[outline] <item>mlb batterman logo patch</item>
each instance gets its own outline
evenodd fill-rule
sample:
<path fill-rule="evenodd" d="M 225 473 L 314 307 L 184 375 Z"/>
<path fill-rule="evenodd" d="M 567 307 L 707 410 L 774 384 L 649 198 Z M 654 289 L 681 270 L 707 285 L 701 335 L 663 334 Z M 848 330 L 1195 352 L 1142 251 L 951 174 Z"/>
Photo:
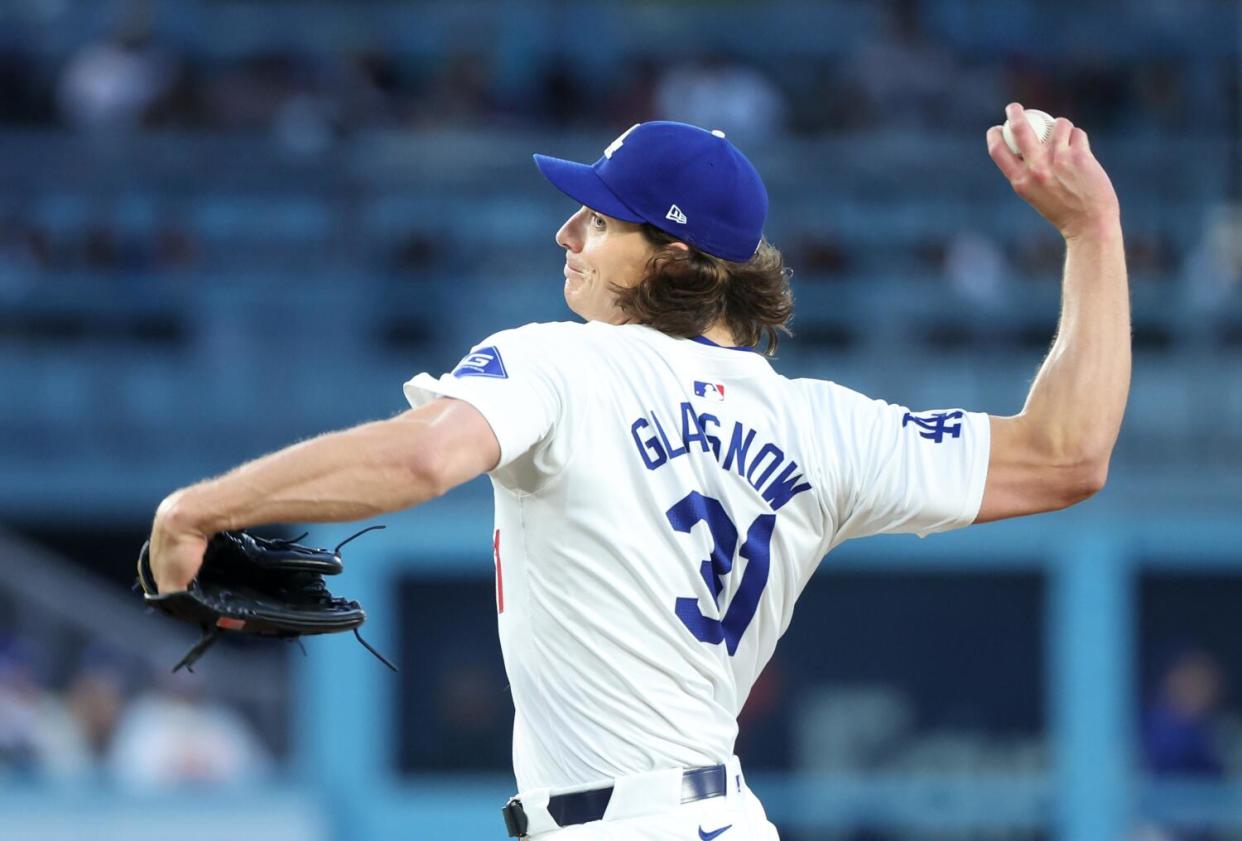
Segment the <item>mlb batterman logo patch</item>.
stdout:
<path fill-rule="evenodd" d="M 489 377 L 503 379 L 507 379 L 507 372 L 499 350 L 494 345 L 475 349 L 462 359 L 452 372 L 453 376 L 457 378 L 470 377 Z"/>
<path fill-rule="evenodd" d="M 723 402 L 725 392 L 725 388 L 724 384 L 694 381 L 694 392 L 696 396 L 701 397 L 717 402 Z"/>

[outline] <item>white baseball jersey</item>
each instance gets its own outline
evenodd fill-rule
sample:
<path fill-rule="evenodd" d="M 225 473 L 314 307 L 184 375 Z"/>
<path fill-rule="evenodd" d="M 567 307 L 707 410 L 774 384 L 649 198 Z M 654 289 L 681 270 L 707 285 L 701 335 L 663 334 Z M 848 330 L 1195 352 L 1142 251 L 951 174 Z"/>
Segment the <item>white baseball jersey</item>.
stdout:
<path fill-rule="evenodd" d="M 494 554 L 500 638 L 515 707 L 513 756 L 519 790 L 570 787 L 658 768 L 718 764 L 733 754 L 737 714 L 792 617 L 796 600 L 824 554 L 844 539 L 894 532 L 932 533 L 972 523 L 980 508 L 989 454 L 988 416 L 960 411 L 910 412 L 823 380 L 783 378 L 760 353 L 667 336 L 643 325 L 536 323 L 494 334 L 473 349 L 452 372 L 437 378 L 423 372 L 404 385 L 414 407 L 443 395 L 468 401 L 487 418 L 500 444 L 500 463 L 491 473 L 495 498 Z"/>

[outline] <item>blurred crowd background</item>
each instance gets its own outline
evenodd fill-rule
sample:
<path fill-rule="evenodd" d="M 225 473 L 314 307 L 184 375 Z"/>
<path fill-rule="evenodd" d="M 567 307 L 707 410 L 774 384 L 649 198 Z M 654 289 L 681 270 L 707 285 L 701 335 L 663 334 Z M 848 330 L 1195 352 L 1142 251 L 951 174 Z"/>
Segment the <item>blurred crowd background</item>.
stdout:
<path fill-rule="evenodd" d="M 223 644 L 191 675 L 167 671 L 194 638 L 144 612 L 128 585 L 152 510 L 167 491 L 304 436 L 402 410 L 401 382 L 421 370 L 442 372 L 489 332 L 529 321 L 566 319 L 554 231 L 573 208 L 535 172 L 532 151 L 589 161 L 635 121 L 672 118 L 723 130 L 759 165 L 773 200 L 768 235 L 793 267 L 798 317 L 775 365 L 789 376 L 819 376 L 909 406 L 1016 412 L 1056 325 L 1062 248 L 1057 234 L 1014 196 L 985 153 L 983 134 L 1015 99 L 1083 126 L 1121 195 L 1134 300 L 1136 378 L 1108 489 L 1078 511 L 946 537 L 842 547 L 809 586 L 790 632 L 744 710 L 738 752 L 786 839 L 896 839 L 1242 839 L 1242 553 L 1242 5 L 1235 0 L 687 0 L 351 0 L 5 0 L 0 9 L 0 409 L 0 838 L 167 838 L 134 819 L 158 802 L 194 819 L 179 832 L 281 838 L 501 837 L 512 714 L 493 624 L 489 488 L 481 480 L 359 542 L 339 589 L 368 605 L 370 635 L 404 667 L 393 681 L 351 643 Z M 310 540 L 335 545 L 342 527 L 321 526 Z"/>

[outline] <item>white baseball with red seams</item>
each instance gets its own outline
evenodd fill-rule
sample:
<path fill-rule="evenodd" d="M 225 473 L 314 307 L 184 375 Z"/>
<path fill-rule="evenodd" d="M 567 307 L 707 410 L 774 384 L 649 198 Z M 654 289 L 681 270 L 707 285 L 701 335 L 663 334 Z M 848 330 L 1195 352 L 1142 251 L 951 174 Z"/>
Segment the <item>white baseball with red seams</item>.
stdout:
<path fill-rule="evenodd" d="M 545 793 L 635 779 L 662 769 L 693 768 L 731 762 L 740 709 L 791 620 L 796 600 L 826 552 L 846 539 L 881 533 L 927 533 L 965 526 L 978 516 L 991 446 L 987 415 L 957 411 L 913 413 L 824 380 L 784 378 L 758 352 L 669 336 L 648 327 L 594 322 L 533 324 L 488 336 L 448 375 L 420 374 L 405 384 L 406 398 L 416 407 L 443 395 L 469 402 L 489 420 L 501 448 L 499 465 L 489 473 L 494 490 L 496 532 L 479 536 L 495 552 L 499 633 L 515 708 L 513 759 L 518 790 L 531 805 Z M 734 820 L 721 800 L 706 800 L 685 815 L 710 830 Z"/>
<path fill-rule="evenodd" d="M 1036 137 L 1042 143 L 1047 141 L 1051 134 L 1056 119 L 1044 111 L 1036 109 L 1025 109 L 1024 113 L 1028 123 L 1034 131 Z M 1002 135 L 1009 149 L 1021 158 L 1021 154 L 1008 119 L 1002 127 Z"/>

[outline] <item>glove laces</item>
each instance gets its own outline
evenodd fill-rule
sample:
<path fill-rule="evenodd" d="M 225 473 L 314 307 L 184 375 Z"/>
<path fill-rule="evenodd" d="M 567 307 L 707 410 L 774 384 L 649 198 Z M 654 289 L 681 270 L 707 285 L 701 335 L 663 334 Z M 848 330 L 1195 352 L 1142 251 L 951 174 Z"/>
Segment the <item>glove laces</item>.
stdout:
<path fill-rule="evenodd" d="M 334 596 L 328 591 L 326 583 L 321 576 L 315 575 L 304 582 L 301 591 L 322 606 L 344 609 L 356 609 L 360 606 L 356 601 Z M 193 674 L 193 666 L 222 635 L 222 629 L 218 626 L 202 625 L 200 638 L 173 668 L 173 674 L 183 668 Z M 307 555 L 320 555 L 322 550 L 304 546 L 298 543 L 310 533 L 305 532 L 294 538 L 264 538 L 246 533 L 260 547 L 270 550 L 275 549 Z M 356 639 L 364 648 L 393 672 L 399 672 L 398 667 L 365 640 L 356 626 L 352 630 Z M 338 555 L 342 547 L 367 532 L 387 528 L 383 525 L 373 525 L 357 532 L 341 541 L 333 550 L 333 555 Z M 306 651 L 300 640 L 301 634 L 294 634 L 289 638 L 298 643 L 305 657 Z"/>

